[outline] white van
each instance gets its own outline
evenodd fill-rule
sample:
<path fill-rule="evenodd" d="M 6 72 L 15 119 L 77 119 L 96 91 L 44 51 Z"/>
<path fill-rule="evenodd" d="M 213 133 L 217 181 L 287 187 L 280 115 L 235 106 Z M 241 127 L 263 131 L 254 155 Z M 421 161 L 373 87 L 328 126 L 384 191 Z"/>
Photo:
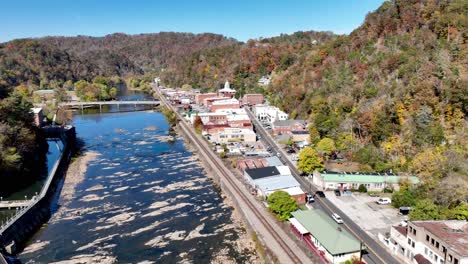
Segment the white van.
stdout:
<path fill-rule="evenodd" d="M 343 224 L 344 222 L 340 216 L 338 214 L 334 213 L 333 212 L 332 217 L 338 224 Z"/>
<path fill-rule="evenodd" d="M 379 198 L 379 199 L 376 203 L 381 205 L 390 204 L 391 204 L 391 199 L 389 198 Z"/>

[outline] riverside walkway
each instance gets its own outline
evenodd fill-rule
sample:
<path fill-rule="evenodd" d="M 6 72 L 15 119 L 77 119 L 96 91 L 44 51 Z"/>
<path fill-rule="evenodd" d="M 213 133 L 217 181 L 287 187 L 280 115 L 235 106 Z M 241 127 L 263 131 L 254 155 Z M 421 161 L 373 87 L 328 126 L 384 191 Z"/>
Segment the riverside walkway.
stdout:
<path fill-rule="evenodd" d="M 1 201 L 0 204 L 0 209 L 4 208 L 11 209 L 9 208 L 25 207 L 29 205 L 31 201 L 32 200 L 9 200 L 7 201 Z"/>

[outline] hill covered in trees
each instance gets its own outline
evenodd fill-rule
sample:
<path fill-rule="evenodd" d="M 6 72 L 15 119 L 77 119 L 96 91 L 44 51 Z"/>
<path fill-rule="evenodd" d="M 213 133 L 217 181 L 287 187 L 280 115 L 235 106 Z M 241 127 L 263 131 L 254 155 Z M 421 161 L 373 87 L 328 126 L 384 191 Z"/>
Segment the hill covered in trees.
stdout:
<path fill-rule="evenodd" d="M 228 79 L 238 91 L 238 96 L 251 91 L 266 93 L 270 101 L 296 117 L 307 119 L 315 125 L 311 127 L 312 143 L 316 144 L 325 139 L 330 150 L 361 164 L 361 170 L 368 171 L 413 173 L 421 177 L 424 190 L 407 190 L 400 197 L 417 197 L 429 203 L 437 202 L 437 206 L 455 208 L 468 194 L 466 116 L 468 112 L 467 22 L 468 2 L 461 0 L 391 0 L 383 3 L 381 7 L 368 15 L 362 25 L 349 35 L 335 35 L 329 32 L 302 32 L 270 38 L 250 40 L 245 43 L 216 34 L 165 33 L 133 35 L 117 34 L 100 37 L 53 37 L 17 40 L 0 44 L 0 99 L 20 85 L 24 95 L 36 89 L 77 89 L 90 97 L 103 90 L 110 95 L 111 87 L 130 76 L 135 87 L 148 86 L 143 82 L 158 75 L 166 86 L 181 86 L 185 84 L 204 90 L 217 89 Z M 258 78 L 270 74 L 272 81 L 268 87 L 258 85 Z"/>

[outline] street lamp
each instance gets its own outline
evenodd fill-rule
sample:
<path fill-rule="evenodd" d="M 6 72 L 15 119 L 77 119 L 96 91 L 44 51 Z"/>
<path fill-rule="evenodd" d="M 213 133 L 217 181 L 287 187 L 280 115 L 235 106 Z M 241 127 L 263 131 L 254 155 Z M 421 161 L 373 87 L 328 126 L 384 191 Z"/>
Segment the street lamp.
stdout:
<path fill-rule="evenodd" d="M 27 200 L 27 195 L 23 196 L 25 197 L 25 200 Z"/>

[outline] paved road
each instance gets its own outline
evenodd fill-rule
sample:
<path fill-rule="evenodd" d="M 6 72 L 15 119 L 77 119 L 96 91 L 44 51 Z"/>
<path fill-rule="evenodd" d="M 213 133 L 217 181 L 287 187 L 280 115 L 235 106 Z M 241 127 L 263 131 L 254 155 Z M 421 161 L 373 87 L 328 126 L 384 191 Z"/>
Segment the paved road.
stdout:
<path fill-rule="evenodd" d="M 364 255 L 364 260 L 368 263 L 385 263 L 387 264 L 400 263 L 383 248 L 378 242 L 374 240 L 364 231 L 340 210 L 327 199 L 316 196 L 315 202 L 313 205 L 314 208 L 320 209 L 331 215 L 332 213 L 336 213 L 341 216 L 345 223 L 344 225 L 348 231 L 354 235 L 357 239 L 364 243 L 368 250 L 367 254 Z M 264 128 L 249 109 L 245 108 L 253 123 L 257 133 L 262 136 L 264 142 L 272 148 L 276 152 L 281 154 L 280 158 L 283 162 L 285 164 L 289 166 L 293 175 L 299 182 L 304 190 L 312 194 L 319 190 L 303 177 L 301 177 L 299 172 L 291 161 L 287 157 L 287 155 L 284 150 L 279 147 L 274 141 L 269 133 Z"/>
<path fill-rule="evenodd" d="M 281 228 L 278 224 L 276 220 L 272 220 L 263 206 L 256 201 L 254 197 L 248 191 L 243 184 L 231 171 L 226 168 L 222 162 L 210 148 L 205 141 L 201 139 L 194 132 L 191 126 L 187 125 L 181 116 L 176 112 L 177 115 L 180 120 L 179 126 L 182 130 L 186 131 L 189 141 L 197 145 L 200 151 L 200 156 L 202 154 L 216 174 L 220 176 L 222 182 L 221 185 L 228 189 L 232 194 L 234 199 L 242 210 L 243 214 L 249 222 L 253 229 L 262 237 L 266 244 L 277 257 L 280 263 L 319 263 L 318 259 L 312 259 L 297 245 L 295 240 L 291 239 Z M 162 103 L 172 108 L 172 107 L 160 93 L 156 87 L 155 90 L 160 96 Z"/>

